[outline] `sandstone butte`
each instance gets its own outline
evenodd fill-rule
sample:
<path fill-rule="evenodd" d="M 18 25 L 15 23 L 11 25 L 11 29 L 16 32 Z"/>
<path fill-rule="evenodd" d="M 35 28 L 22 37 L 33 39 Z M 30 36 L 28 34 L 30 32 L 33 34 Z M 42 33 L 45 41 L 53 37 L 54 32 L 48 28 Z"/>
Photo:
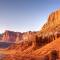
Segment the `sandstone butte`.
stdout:
<path fill-rule="evenodd" d="M 5 41 L 14 42 L 16 43 L 14 44 L 13 44 L 7 48 L 0 51 L 1 53 L 5 54 L 5 57 L 1 59 L 4 60 L 60 60 L 60 10 L 58 10 L 56 11 L 51 13 L 49 16 L 47 21 L 44 25 L 40 31 L 34 32 L 27 32 L 23 33 L 17 32 L 19 33 L 11 31 L 6 31 L 2 34 L 0 35 L 0 39 Z M 20 43 L 17 43 L 18 42 Z"/>

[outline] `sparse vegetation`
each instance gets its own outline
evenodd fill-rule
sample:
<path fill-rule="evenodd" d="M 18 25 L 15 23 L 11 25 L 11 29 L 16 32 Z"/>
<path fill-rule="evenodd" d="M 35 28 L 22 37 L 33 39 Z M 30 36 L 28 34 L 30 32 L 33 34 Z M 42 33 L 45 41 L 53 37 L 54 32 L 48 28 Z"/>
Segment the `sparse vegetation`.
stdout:
<path fill-rule="evenodd" d="M 50 60 L 54 60 L 58 59 L 59 55 L 58 56 L 58 51 L 54 50 L 52 50 L 50 54 Z"/>

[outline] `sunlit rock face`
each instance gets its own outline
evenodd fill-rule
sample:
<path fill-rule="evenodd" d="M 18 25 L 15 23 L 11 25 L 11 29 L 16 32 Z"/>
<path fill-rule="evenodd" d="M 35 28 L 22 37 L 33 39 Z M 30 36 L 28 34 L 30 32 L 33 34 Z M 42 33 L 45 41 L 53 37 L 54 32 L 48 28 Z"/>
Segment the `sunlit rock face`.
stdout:
<path fill-rule="evenodd" d="M 49 15 L 47 23 L 43 25 L 45 26 L 42 27 L 42 31 L 40 32 L 45 33 L 53 32 L 60 31 L 60 10 L 56 10 L 58 11 L 53 12 Z"/>
<path fill-rule="evenodd" d="M 27 42 L 28 46 L 31 42 L 32 46 L 36 46 L 36 32 L 26 32 L 23 36 L 23 41 L 26 42 Z"/>
<path fill-rule="evenodd" d="M 26 41 L 33 41 L 31 40 L 35 41 L 32 39 L 35 39 L 35 32 L 26 32 L 23 36 L 23 40 Z"/>
<path fill-rule="evenodd" d="M 56 26 L 60 24 L 60 10 L 56 10 L 58 11 L 54 12 L 51 14 L 50 15 L 48 19 L 48 23 L 52 25 L 52 26 Z"/>
<path fill-rule="evenodd" d="M 40 38 L 41 36 L 44 37 L 48 37 L 49 40 L 51 40 L 51 38 L 54 39 L 58 37 L 59 35 L 60 37 L 60 9 L 56 11 L 51 13 L 48 18 L 46 23 L 43 25 L 42 29 L 38 32 L 37 33 L 37 34 Z"/>
<path fill-rule="evenodd" d="M 17 32 L 16 33 L 16 43 L 19 43 L 22 39 L 23 33 Z"/>
<path fill-rule="evenodd" d="M 51 13 L 48 18 L 47 22 L 43 26 L 42 28 L 41 31 L 37 32 L 37 35 L 38 35 L 38 39 L 37 39 L 37 42 L 39 43 L 40 46 L 42 42 L 42 45 L 44 45 L 44 42 L 45 44 L 52 42 L 54 40 L 60 37 L 60 10 L 57 10 L 57 11 Z M 39 43 L 40 42 L 40 43 Z"/>
<path fill-rule="evenodd" d="M 12 31 L 6 31 L 3 33 L 3 37 L 2 40 L 7 41 L 13 41 L 11 42 L 15 41 L 16 37 L 16 34 Z"/>
<path fill-rule="evenodd" d="M 23 35 L 19 32 L 7 31 L 5 31 L 2 36 L 3 36 L 2 39 L 3 41 L 8 42 L 17 42 L 21 40 L 22 36 Z"/>
<path fill-rule="evenodd" d="M 4 42 L 14 42 L 18 43 L 22 40 L 27 41 L 34 41 L 35 37 L 33 36 L 35 36 L 35 32 L 22 32 L 24 33 L 11 31 L 6 30 L 3 34 L 0 35 L 0 40 L 2 40 Z"/>

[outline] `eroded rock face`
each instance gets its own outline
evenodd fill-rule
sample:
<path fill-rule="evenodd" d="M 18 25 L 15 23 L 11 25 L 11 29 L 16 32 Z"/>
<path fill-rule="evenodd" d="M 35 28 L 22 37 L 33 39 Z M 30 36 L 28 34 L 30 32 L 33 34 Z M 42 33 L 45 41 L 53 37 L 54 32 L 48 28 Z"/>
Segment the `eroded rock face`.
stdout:
<path fill-rule="evenodd" d="M 41 31 L 37 32 L 38 37 L 37 42 L 37 44 L 42 45 L 49 43 L 54 40 L 60 37 L 60 10 L 56 10 L 58 11 L 53 12 L 49 15 L 48 20 L 46 23 L 47 24 L 43 24 L 45 25 L 43 26 Z"/>
<path fill-rule="evenodd" d="M 28 47 L 30 45 L 34 47 L 36 46 L 36 32 L 26 32 L 23 36 L 23 40 L 27 45 L 28 43 Z"/>
<path fill-rule="evenodd" d="M 60 35 L 60 10 L 56 10 L 58 11 L 53 12 L 49 15 L 48 20 L 44 25 L 42 28 L 42 29 L 39 33 L 38 31 L 38 35 L 47 36 L 53 35 L 57 36 L 55 35 Z"/>
<path fill-rule="evenodd" d="M 19 32 L 16 32 L 16 41 L 17 43 L 22 40 L 22 38 L 23 34 Z"/>
<path fill-rule="evenodd" d="M 3 33 L 3 37 L 2 40 L 7 41 L 13 41 L 11 42 L 15 41 L 16 37 L 16 34 L 12 31 L 6 31 Z"/>
<path fill-rule="evenodd" d="M 56 10 L 58 11 L 53 12 L 49 15 L 47 23 L 42 27 L 42 31 L 40 32 L 46 33 L 44 32 L 48 33 L 53 32 L 60 31 L 60 10 Z"/>
<path fill-rule="evenodd" d="M 22 37 L 20 36 L 22 36 L 21 33 L 17 32 L 9 31 L 5 31 L 3 34 L 2 40 L 6 42 L 16 42 L 20 41 Z"/>

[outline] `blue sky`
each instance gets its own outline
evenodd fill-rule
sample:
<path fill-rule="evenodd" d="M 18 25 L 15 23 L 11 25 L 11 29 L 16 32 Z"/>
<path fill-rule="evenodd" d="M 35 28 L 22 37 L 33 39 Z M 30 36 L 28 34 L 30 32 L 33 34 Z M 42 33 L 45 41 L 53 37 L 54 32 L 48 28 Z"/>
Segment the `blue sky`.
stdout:
<path fill-rule="evenodd" d="M 60 8 L 60 0 L 0 0 L 0 33 L 3 32 L 5 31 L 3 30 L 9 30 L 22 32 L 25 31 L 23 32 L 28 31 L 36 31 L 40 30 L 43 25 L 47 20 L 48 16 L 51 12 L 56 10 Z"/>

